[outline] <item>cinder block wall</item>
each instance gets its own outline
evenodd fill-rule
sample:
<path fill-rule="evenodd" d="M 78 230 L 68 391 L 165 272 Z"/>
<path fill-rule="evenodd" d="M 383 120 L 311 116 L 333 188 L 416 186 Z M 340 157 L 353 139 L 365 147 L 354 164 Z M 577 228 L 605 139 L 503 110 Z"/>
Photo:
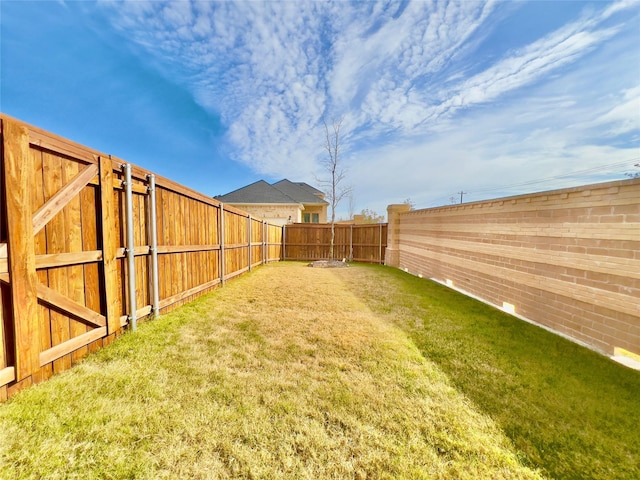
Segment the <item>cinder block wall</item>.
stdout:
<path fill-rule="evenodd" d="M 616 347 L 640 355 L 640 178 L 528 195 L 408 212 L 389 211 L 390 236 L 395 215 L 399 226 L 393 243 L 389 239 L 389 248 L 397 250 L 397 266 L 412 273 L 447 283 L 507 310 L 513 308 L 515 313 L 583 342 L 604 353 L 613 354 Z"/>

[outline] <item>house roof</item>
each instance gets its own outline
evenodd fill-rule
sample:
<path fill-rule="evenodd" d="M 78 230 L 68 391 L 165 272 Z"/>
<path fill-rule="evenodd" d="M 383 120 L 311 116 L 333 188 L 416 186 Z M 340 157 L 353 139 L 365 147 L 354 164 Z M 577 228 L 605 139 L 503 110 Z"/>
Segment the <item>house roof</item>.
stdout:
<path fill-rule="evenodd" d="M 251 184 L 226 194 L 214 198 L 226 203 L 283 203 L 285 204 L 300 203 L 263 180 L 260 180 Z"/>
<path fill-rule="evenodd" d="M 323 199 L 324 193 L 303 182 L 292 182 L 287 179 L 284 179 L 273 184 L 273 186 L 287 195 L 301 203 L 308 204 L 325 204 L 329 203 Z"/>
<path fill-rule="evenodd" d="M 273 184 L 269 184 L 263 180 L 258 181 L 224 195 L 216 196 L 215 198 L 225 203 L 271 203 L 294 204 L 328 204 L 318 195 L 323 195 L 320 191 L 303 182 L 295 183 L 285 179 Z"/>

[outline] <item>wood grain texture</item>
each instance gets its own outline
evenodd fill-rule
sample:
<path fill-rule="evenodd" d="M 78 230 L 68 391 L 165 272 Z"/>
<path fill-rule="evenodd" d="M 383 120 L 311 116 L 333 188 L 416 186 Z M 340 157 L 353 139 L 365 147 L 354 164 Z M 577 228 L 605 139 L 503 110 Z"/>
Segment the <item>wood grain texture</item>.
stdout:
<path fill-rule="evenodd" d="M 45 201 L 43 176 L 44 158 L 42 149 L 30 148 L 30 153 L 33 170 L 34 184 L 31 211 L 36 211 L 44 205 Z M 51 347 L 51 313 L 49 308 L 38 301 L 38 307 L 40 327 L 40 351 L 43 351 Z M 36 269 L 38 269 L 38 258 L 47 255 L 47 241 L 45 229 L 43 229 L 35 235 L 34 239 L 36 259 Z M 41 367 L 39 372 L 33 372 L 34 384 L 49 378 L 53 375 L 53 364 L 48 364 Z M 37 271 L 38 280 L 40 284 L 49 285 L 49 275 L 47 269 L 41 269 Z"/>
<path fill-rule="evenodd" d="M 39 358 L 40 365 L 45 365 L 52 362 L 55 364 L 56 361 L 67 356 L 73 352 L 87 345 L 96 340 L 105 336 L 107 330 L 105 326 L 100 328 L 94 329 L 65 342 L 55 346 L 45 351 L 40 353 Z"/>
<path fill-rule="evenodd" d="M 113 182 L 114 178 L 111 159 L 104 157 L 100 157 L 99 162 L 100 188 L 100 225 L 102 253 L 102 264 L 104 305 L 103 310 L 106 314 L 107 324 L 107 330 L 109 334 L 118 332 L 120 328 L 119 315 L 117 308 L 116 300 L 119 296 L 116 254 L 117 246 L 116 242 L 115 227 L 117 225 L 115 213 L 115 200 L 113 188 Z"/>
<path fill-rule="evenodd" d="M 102 250 L 87 250 L 87 251 L 53 254 L 38 254 L 35 259 L 36 263 L 36 269 L 46 269 L 56 267 L 82 264 L 96 262 L 102 260 Z M 95 233 L 95 229 L 83 229 L 83 236 L 87 235 L 91 232 Z M 91 242 L 95 244 L 95 239 Z M 41 283 L 47 283 L 45 281 Z"/>
<path fill-rule="evenodd" d="M 345 258 L 360 262 L 375 263 L 384 263 L 384 257 L 387 244 L 387 224 L 350 225 L 336 224 L 335 228 L 334 249 L 334 258 L 339 259 Z M 331 226 L 324 224 L 293 224 L 286 227 L 284 246 L 286 260 L 315 260 L 328 259 L 331 235 Z M 282 242 L 282 233 L 273 226 L 269 226 L 270 258 L 278 258 Z"/>
<path fill-rule="evenodd" d="M 68 253 L 81 253 L 83 248 L 82 239 L 82 224 L 80 194 L 85 188 L 86 184 L 81 187 L 79 182 L 77 189 L 70 191 L 67 203 L 62 210 L 67 233 L 65 241 L 65 248 Z M 67 297 L 76 304 L 84 307 L 85 293 L 85 285 L 84 272 L 82 266 L 75 263 L 67 266 Z M 80 176 L 80 165 L 77 161 L 67 160 L 63 162 L 62 176 L 65 189 Z M 69 323 L 70 331 L 70 339 L 87 332 L 88 326 L 71 318 Z M 84 356 L 89 351 L 83 347 L 72 352 L 70 359 L 72 365 Z M 91 164 L 93 177 L 98 173 L 98 166 Z"/>
<path fill-rule="evenodd" d="M 3 120 L 3 128 L 4 176 L 5 184 L 12 186 L 12 195 L 6 195 L 7 242 L 10 246 L 9 251 L 9 272 L 11 280 L 12 313 L 14 326 L 16 351 L 16 377 L 19 381 L 29 376 L 39 368 L 40 330 L 39 326 L 36 288 L 38 283 L 35 266 L 35 251 L 31 205 L 31 195 L 33 178 L 29 163 L 29 138 L 27 128 L 14 122 Z"/>
<path fill-rule="evenodd" d="M 40 283 L 37 287 L 37 295 L 42 301 L 59 310 L 74 317 L 85 324 L 93 327 L 102 326 L 106 326 L 106 318 L 102 315 L 74 301 L 68 297 L 51 288 L 45 286 Z"/>
<path fill-rule="evenodd" d="M 44 150 L 43 155 L 43 183 L 46 202 L 50 202 L 54 197 L 64 187 L 63 170 L 63 158 L 59 155 Z M 50 218 L 46 225 L 47 251 L 54 254 L 67 253 L 67 229 L 72 228 L 68 221 L 68 217 L 60 209 L 57 214 Z M 51 347 L 61 344 L 70 339 L 70 320 L 68 316 L 54 309 L 50 311 L 51 321 Z M 49 278 L 49 287 L 62 295 L 68 294 L 67 270 L 66 266 L 48 270 Z M 53 373 L 58 373 L 71 367 L 71 358 L 64 356 L 56 359 L 53 363 Z"/>
<path fill-rule="evenodd" d="M 11 314 L 8 310 L 10 306 L 10 292 L 7 285 L 0 283 L 0 371 L 8 367 L 10 353 L 9 349 L 12 343 L 10 336 L 10 328 Z M 8 280 L 8 256 L 7 241 L 6 206 L 4 202 L 6 189 L 4 177 L 4 167 L 0 163 L 0 275 L 6 275 Z M 0 383 L 0 402 L 7 398 L 7 392 L 6 383 Z M 3 120 L 0 120 L 0 137 L 2 137 Z M 13 371 L 13 377 L 15 377 L 15 368 Z"/>
<path fill-rule="evenodd" d="M 9 383 L 15 380 L 15 368 L 13 367 L 5 367 L 1 369 L 0 370 L 0 386 L 4 386 Z"/>
<path fill-rule="evenodd" d="M 110 344 L 126 325 L 125 306 L 127 295 L 126 269 L 120 255 L 124 247 L 124 193 L 122 187 L 122 161 L 0 114 L 3 131 L 3 179 L 0 194 L 6 183 L 11 184 L 11 195 L 1 195 L 15 203 L 0 206 L 0 289 L 0 369 L 4 380 L 10 378 L 10 369 L 18 375 L 0 387 L 0 401 L 28 386 L 68 368 L 88 352 Z M 249 270 L 250 250 L 252 267 L 269 259 L 279 259 L 281 235 L 258 219 L 251 219 L 246 212 L 230 207 L 224 213 L 228 231 L 223 232 L 220 205 L 218 201 L 156 175 L 160 297 L 163 313 L 219 286 L 224 261 L 225 280 Z M 147 200 L 147 171 L 133 166 L 136 289 L 139 317 L 150 314 L 148 209 Z M 226 259 L 221 256 L 221 242 L 224 238 L 229 247 Z M 25 305 L 25 288 L 31 291 L 31 301 Z M 30 225 L 30 231 L 24 227 L 25 218 Z M 18 304 L 17 313 L 10 306 Z M 12 277 L 20 279 L 15 286 Z M 19 357 L 22 367 L 13 359 Z M 5 162 L 13 154 L 14 161 Z"/>
<path fill-rule="evenodd" d="M 77 174 L 77 165 L 75 165 L 76 174 L 73 179 L 60 188 L 33 216 L 33 230 L 36 234 L 81 191 L 98 172 L 98 165 L 89 165 L 81 172 Z M 65 178 L 74 171 L 74 164 L 71 162 L 65 162 Z"/>
<path fill-rule="evenodd" d="M 99 186 L 89 185 L 87 188 L 83 189 L 80 195 L 81 200 L 82 232 L 82 236 L 83 254 L 88 256 L 94 254 L 96 257 L 95 262 L 82 263 L 85 283 L 85 302 L 86 307 L 96 312 L 104 313 L 102 308 L 101 297 L 101 286 L 100 263 L 102 260 L 102 251 L 98 249 L 98 213 L 100 206 Z M 95 351 L 95 344 L 92 342 L 87 345 L 87 351 Z"/>

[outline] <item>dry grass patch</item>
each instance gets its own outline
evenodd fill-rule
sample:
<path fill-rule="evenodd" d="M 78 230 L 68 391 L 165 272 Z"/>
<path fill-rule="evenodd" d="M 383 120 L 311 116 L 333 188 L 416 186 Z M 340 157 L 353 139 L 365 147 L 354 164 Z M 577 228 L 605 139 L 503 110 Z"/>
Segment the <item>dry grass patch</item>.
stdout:
<path fill-rule="evenodd" d="M 425 358 L 433 361 L 455 387 L 500 426 L 518 451 L 519 458 L 552 478 L 574 479 L 640 479 L 640 430 L 637 425 L 640 408 L 640 372 L 629 369 L 585 348 L 431 281 L 406 274 L 400 270 L 376 266 L 361 266 L 348 275 L 335 271 L 347 289 L 360 297 L 380 320 L 396 325 L 406 333 Z"/>
<path fill-rule="evenodd" d="M 368 478 L 540 478 L 536 472 L 522 466 L 508 439 L 486 415 L 480 413 L 450 385 L 445 374 L 422 356 L 403 331 L 380 317 L 346 287 L 346 275 L 361 275 L 357 268 L 341 269 L 340 275 L 328 269 L 310 269 L 301 264 L 284 263 L 264 267 L 191 304 L 155 321 L 140 325 L 138 333 L 126 336 L 73 369 L 22 393 L 0 407 L 0 477 L 5 478 L 309 478 L 363 479 Z"/>

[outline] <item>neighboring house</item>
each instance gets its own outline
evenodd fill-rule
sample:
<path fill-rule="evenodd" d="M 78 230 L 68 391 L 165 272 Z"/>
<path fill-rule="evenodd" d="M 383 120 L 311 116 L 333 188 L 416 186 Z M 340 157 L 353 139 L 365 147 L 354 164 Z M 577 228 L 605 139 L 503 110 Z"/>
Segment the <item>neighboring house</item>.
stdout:
<path fill-rule="evenodd" d="M 262 180 L 223 195 L 214 197 L 224 204 L 228 204 L 246 211 L 255 216 L 274 224 L 301 223 L 327 223 L 328 202 L 324 200 L 324 193 L 303 182 L 294 182 L 284 179 L 278 182 L 270 184 Z"/>

